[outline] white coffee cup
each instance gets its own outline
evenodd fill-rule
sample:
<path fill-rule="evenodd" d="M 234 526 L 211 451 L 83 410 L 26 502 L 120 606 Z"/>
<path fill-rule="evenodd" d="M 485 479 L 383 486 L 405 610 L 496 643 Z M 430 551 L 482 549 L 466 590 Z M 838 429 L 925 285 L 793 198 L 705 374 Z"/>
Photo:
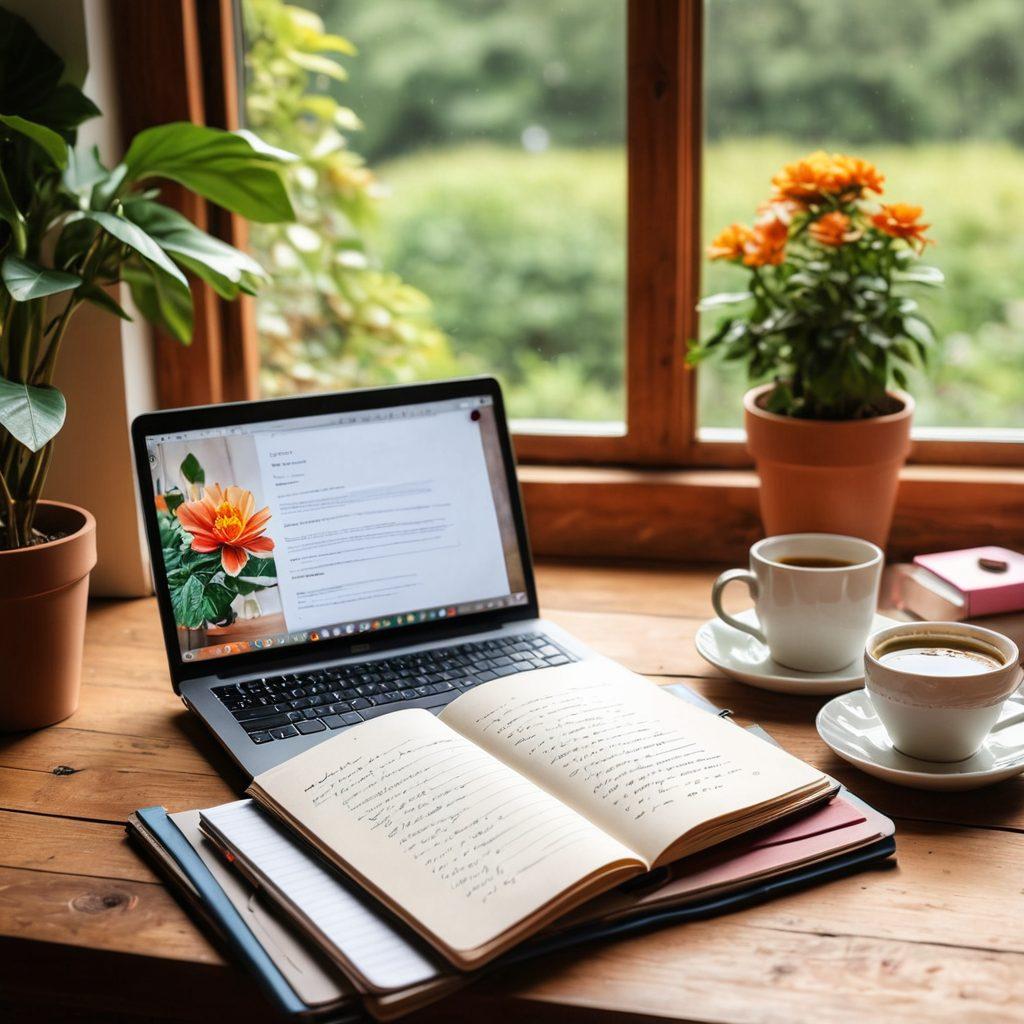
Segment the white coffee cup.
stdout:
<path fill-rule="evenodd" d="M 769 648 L 773 659 L 784 666 L 806 672 L 833 672 L 861 658 L 875 613 L 884 558 L 882 550 L 866 540 L 842 535 L 807 533 L 767 537 L 750 547 L 750 569 L 730 569 L 719 576 L 712 589 L 712 602 L 716 615 L 732 627 L 753 636 Z M 746 624 L 725 612 L 720 601 L 726 585 L 737 580 L 747 584 L 755 604 L 758 626 Z M 821 559 L 850 563 L 835 567 L 810 567 L 785 563 L 789 559 Z"/>
<path fill-rule="evenodd" d="M 864 654 L 865 686 L 873 705 L 895 748 L 908 756 L 928 761 L 943 762 L 960 761 L 976 753 L 998 720 L 1006 699 L 1018 688 L 1024 675 L 1019 664 L 1019 650 L 1013 641 L 998 632 L 963 622 L 906 622 L 877 631 L 868 638 Z M 882 652 L 894 639 L 911 641 L 916 638 L 929 642 L 947 638 L 955 642 L 957 637 L 972 640 L 991 652 L 999 664 L 989 669 L 959 674 L 950 673 L 950 665 L 937 665 L 935 671 L 909 671 L 884 662 Z"/>

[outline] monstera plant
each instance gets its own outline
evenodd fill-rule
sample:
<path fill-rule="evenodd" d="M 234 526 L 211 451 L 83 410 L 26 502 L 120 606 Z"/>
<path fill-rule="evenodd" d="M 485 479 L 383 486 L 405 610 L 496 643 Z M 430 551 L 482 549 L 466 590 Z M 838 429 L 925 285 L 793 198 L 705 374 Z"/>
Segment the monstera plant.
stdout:
<path fill-rule="evenodd" d="M 256 291 L 265 273 L 255 259 L 204 232 L 159 200 L 158 182 L 168 179 L 231 211 L 258 222 L 290 221 L 294 215 L 280 172 L 291 155 L 263 144 L 254 136 L 187 123 L 166 124 L 139 132 L 114 167 L 104 165 L 96 149 L 75 148 L 77 128 L 100 112 L 76 85 L 64 79 L 64 62 L 22 18 L 0 8 L 0 436 L 0 601 L 37 598 L 36 583 L 49 596 L 71 586 L 38 560 L 30 564 L 18 556 L 38 548 L 40 559 L 56 558 L 61 539 L 81 535 L 92 517 L 36 516 L 55 438 L 65 421 L 65 398 L 52 382 L 70 321 L 85 304 L 97 306 L 114 316 L 131 319 L 111 287 L 125 281 L 138 313 L 184 344 L 191 341 L 193 315 L 188 274 L 205 281 L 225 300 Z M 0 616 L 20 628 L 8 638 L 0 626 L 0 647 L 17 662 L 0 675 L 6 680 L 41 675 L 39 649 L 24 616 Z M 0 687 L 0 727 L 40 718 L 11 711 L 31 703 L 23 689 L 14 698 Z M 85 555 L 73 563 L 78 571 L 89 560 Z M 33 649 L 20 664 L 17 650 Z M 39 623 L 40 639 L 53 624 Z"/>

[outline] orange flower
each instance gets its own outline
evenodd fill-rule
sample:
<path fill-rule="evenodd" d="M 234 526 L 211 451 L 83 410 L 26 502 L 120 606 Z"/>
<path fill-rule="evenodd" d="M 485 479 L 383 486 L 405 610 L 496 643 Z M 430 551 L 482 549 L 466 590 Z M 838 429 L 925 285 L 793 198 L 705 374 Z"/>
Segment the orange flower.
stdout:
<path fill-rule="evenodd" d="M 753 233 L 748 226 L 738 223 L 734 223 L 722 231 L 712 242 L 707 250 L 707 254 L 711 260 L 737 260 L 743 257 L 745 244 L 749 241 Z"/>
<path fill-rule="evenodd" d="M 881 231 L 893 237 L 904 239 L 919 250 L 932 241 L 923 234 L 931 225 L 918 223 L 923 211 L 922 207 L 904 203 L 883 204 L 878 212 L 871 217 L 873 225 Z"/>
<path fill-rule="evenodd" d="M 788 224 L 778 217 L 772 216 L 758 221 L 755 225 L 750 238 L 744 245 L 743 264 L 752 267 L 758 267 L 766 265 L 780 265 L 785 257 L 785 246 L 788 239 Z"/>
<path fill-rule="evenodd" d="M 167 512 L 168 508 L 165 496 L 162 494 L 157 494 L 155 497 L 155 505 L 157 510 L 161 512 Z"/>
<path fill-rule="evenodd" d="M 838 191 L 844 193 L 853 192 L 858 195 L 866 189 L 882 194 L 885 177 L 873 164 L 858 157 L 842 154 L 836 154 L 832 157 L 835 169 L 835 181 Z"/>
<path fill-rule="evenodd" d="M 206 553 L 220 551 L 222 567 L 227 574 L 237 577 L 251 555 L 265 555 L 274 550 L 274 540 L 263 535 L 265 525 L 272 516 L 268 507 L 256 512 L 254 497 L 250 491 L 233 485 L 223 490 L 218 483 L 205 487 L 201 500 L 184 503 L 177 508 L 176 514 L 183 528 L 192 535 L 191 550 Z"/>
<path fill-rule="evenodd" d="M 837 191 L 837 177 L 838 169 L 832 158 L 825 151 L 817 151 L 804 158 L 784 166 L 772 179 L 777 198 L 790 200 L 801 205 L 805 205 L 820 201 L 827 195 Z"/>
<path fill-rule="evenodd" d="M 809 233 L 813 240 L 824 246 L 838 247 L 859 237 L 860 233 L 852 229 L 852 219 L 846 214 L 839 211 L 834 211 L 824 214 L 812 223 L 809 229 Z"/>

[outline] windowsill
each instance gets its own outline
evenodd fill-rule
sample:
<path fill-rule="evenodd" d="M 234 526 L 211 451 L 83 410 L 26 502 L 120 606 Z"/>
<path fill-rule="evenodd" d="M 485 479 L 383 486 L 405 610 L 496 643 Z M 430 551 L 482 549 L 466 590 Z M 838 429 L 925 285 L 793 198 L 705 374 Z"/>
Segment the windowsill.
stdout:
<path fill-rule="evenodd" d="M 758 511 L 758 481 L 754 471 L 729 469 L 651 470 L 595 467 L 525 465 L 519 470 L 534 554 L 586 558 L 609 557 L 701 563 L 743 560 L 750 544 L 762 535 Z M 1024 548 L 1024 469 L 927 465 L 903 469 L 889 554 L 902 559 L 921 552 L 995 543 L 1018 549 Z"/>

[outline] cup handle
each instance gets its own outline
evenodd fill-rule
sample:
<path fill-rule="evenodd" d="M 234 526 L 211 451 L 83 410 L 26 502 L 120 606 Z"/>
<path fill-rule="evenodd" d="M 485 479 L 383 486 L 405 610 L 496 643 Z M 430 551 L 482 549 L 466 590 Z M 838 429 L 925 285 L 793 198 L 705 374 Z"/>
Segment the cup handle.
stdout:
<path fill-rule="evenodd" d="M 1014 690 L 1007 699 L 1019 705 L 1024 704 L 1024 670 L 1018 667 L 1017 684 Z M 994 732 L 1021 723 L 1024 719 L 1024 709 L 1022 711 L 1008 717 L 996 723 L 992 730 Z"/>
<path fill-rule="evenodd" d="M 732 627 L 750 635 L 766 646 L 768 642 L 764 634 L 759 628 L 740 621 L 726 612 L 723 608 L 721 602 L 722 593 L 729 583 L 735 581 L 741 581 L 746 584 L 755 603 L 759 593 L 758 583 L 755 575 L 747 569 L 735 568 L 723 572 L 713 584 L 711 599 L 713 608 L 717 616 Z"/>

